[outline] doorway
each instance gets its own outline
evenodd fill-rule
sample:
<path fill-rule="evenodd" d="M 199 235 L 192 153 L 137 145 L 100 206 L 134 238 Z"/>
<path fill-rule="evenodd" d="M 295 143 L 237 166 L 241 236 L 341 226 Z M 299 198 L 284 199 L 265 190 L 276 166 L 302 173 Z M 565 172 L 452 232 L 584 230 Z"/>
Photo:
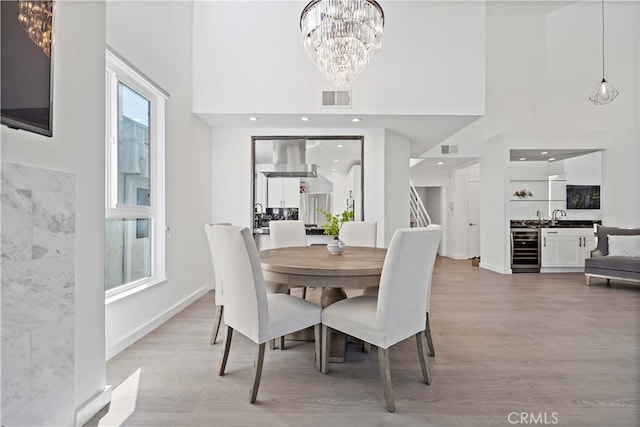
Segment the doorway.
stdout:
<path fill-rule="evenodd" d="M 416 187 L 416 190 L 426 209 L 432 224 L 438 224 L 444 226 L 442 210 L 443 202 L 443 194 L 442 187 Z M 443 236 L 438 248 L 438 254 L 442 256 L 443 250 L 443 243 L 445 239 Z M 446 230 L 444 230 L 445 234 Z"/>
<path fill-rule="evenodd" d="M 480 257 L 480 182 L 475 180 L 468 180 L 466 183 L 467 207 L 467 226 L 468 258 Z"/>

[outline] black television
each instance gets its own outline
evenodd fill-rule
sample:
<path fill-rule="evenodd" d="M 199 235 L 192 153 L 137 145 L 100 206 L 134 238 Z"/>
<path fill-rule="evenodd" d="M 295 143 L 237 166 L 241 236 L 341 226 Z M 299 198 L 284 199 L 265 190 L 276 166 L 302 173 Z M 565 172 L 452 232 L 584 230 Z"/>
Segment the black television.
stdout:
<path fill-rule="evenodd" d="M 18 21 L 19 9 L 18 0 L 2 0 L 0 12 L 0 95 L 1 101 L 0 113 L 1 123 L 12 128 L 25 130 L 52 137 L 53 64 L 51 44 L 47 44 L 44 49 L 40 47 L 32 40 L 22 24 Z M 51 14 L 48 23 L 50 29 L 53 22 L 53 1 L 37 1 L 38 6 L 47 7 Z"/>
<path fill-rule="evenodd" d="M 566 185 L 566 209 L 600 209 L 600 185 Z"/>

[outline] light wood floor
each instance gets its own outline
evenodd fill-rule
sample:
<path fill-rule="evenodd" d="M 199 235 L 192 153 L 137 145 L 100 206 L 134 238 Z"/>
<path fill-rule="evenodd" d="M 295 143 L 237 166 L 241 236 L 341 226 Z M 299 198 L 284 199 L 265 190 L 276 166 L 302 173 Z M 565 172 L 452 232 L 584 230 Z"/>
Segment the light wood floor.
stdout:
<path fill-rule="evenodd" d="M 471 262 L 438 258 L 432 287 L 431 323 L 437 357 L 429 359 L 433 384 L 423 385 L 414 337 L 391 348 L 392 375 L 396 397 L 396 413 L 386 412 L 375 351 L 366 355 L 354 344 L 349 345 L 346 364 L 331 364 L 331 372 L 325 376 L 314 369 L 313 343 L 289 342 L 286 351 L 267 350 L 257 404 L 247 403 L 254 351 L 248 340 L 235 333 L 226 375 L 220 378 L 216 373 L 222 344 L 208 345 L 215 303 L 211 294 L 205 296 L 107 363 L 107 383 L 114 386 L 112 403 L 86 425 L 91 426 L 465 426 L 475 427 L 511 425 L 508 419 L 519 422 L 521 412 L 546 417 L 547 425 L 570 426 L 639 426 L 640 420 L 640 285 L 615 281 L 610 288 L 597 279 L 590 287 L 585 286 L 583 274 L 527 274 L 501 275 L 471 266 Z M 311 290 L 310 299 L 318 299 L 319 290 Z"/>

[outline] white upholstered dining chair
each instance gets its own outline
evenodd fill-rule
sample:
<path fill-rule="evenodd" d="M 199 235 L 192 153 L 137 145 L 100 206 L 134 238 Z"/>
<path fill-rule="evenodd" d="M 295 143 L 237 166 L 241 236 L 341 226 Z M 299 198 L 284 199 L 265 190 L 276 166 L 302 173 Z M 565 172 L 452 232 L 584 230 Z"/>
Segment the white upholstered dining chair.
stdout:
<path fill-rule="evenodd" d="M 225 301 L 224 319 L 227 329 L 223 352 L 220 360 L 219 375 L 224 375 L 229 353 L 233 332 L 236 331 L 244 335 L 257 345 L 257 352 L 255 360 L 249 400 L 252 404 L 256 401 L 262 370 L 266 342 L 293 332 L 313 326 L 315 332 L 316 368 L 320 369 L 320 331 L 321 309 L 308 301 L 286 294 L 267 294 L 265 284 L 256 246 L 251 232 L 248 228 L 215 225 L 210 228 L 214 265 L 224 283 Z"/>
<path fill-rule="evenodd" d="M 427 342 L 428 348 L 428 352 L 431 357 L 435 357 L 435 350 L 434 346 L 431 332 L 430 327 L 429 317 L 430 307 L 430 301 L 431 281 L 430 279 L 428 284 L 427 299 L 427 309 L 426 314 L 425 329 L 424 331 Z M 378 293 L 378 287 L 368 287 L 363 290 L 363 294 L 377 297 Z M 435 224 L 430 224 L 425 228 L 428 229 L 442 230 L 442 226 Z M 370 346 L 365 345 L 365 350 L 369 353 Z"/>
<path fill-rule="evenodd" d="M 215 224 L 204 224 L 205 231 L 209 245 L 211 258 L 211 264 L 213 272 L 214 290 L 214 296 L 216 307 L 212 332 L 210 340 L 210 344 L 212 345 L 216 342 L 224 312 L 224 290 L 221 277 L 214 265 L 213 256 L 213 237 L 211 231 L 213 225 L 226 226 L 231 226 L 231 223 L 219 223 Z M 272 282 L 266 282 L 267 293 L 286 293 L 288 288 L 286 285 Z"/>
<path fill-rule="evenodd" d="M 300 246 L 307 246 L 306 232 L 304 222 L 300 220 L 284 220 L 280 221 L 269 221 L 270 244 L 272 248 L 293 247 Z"/>
<path fill-rule="evenodd" d="M 300 220 L 277 220 L 275 221 L 269 221 L 270 246 L 274 249 L 278 248 L 304 246 L 308 246 L 304 222 Z M 303 287 L 302 298 L 306 299 L 306 286 L 301 285 L 291 287 Z"/>
<path fill-rule="evenodd" d="M 377 241 L 377 222 L 373 221 L 349 221 L 344 223 L 343 223 L 339 233 L 339 238 L 348 246 L 376 247 Z"/>
<path fill-rule="evenodd" d="M 426 322 L 427 299 L 437 250 L 443 230 L 420 228 L 397 229 L 391 240 L 383 266 L 378 297 L 366 295 L 358 296 L 339 301 L 325 308 L 322 313 L 322 373 L 328 373 L 329 369 L 328 357 L 331 338 L 331 330 L 336 330 L 377 346 L 381 374 L 387 411 L 393 412 L 395 408 L 389 358 L 389 347 L 413 335 L 416 339 L 424 383 L 431 384 L 431 379 L 425 355 L 426 341 L 424 330 Z"/>
<path fill-rule="evenodd" d="M 344 242 L 346 246 L 376 247 L 377 241 L 377 222 L 373 221 L 350 221 L 342 224 L 339 235 L 340 240 Z M 364 289 L 363 293 L 367 295 L 377 295 L 378 287 L 369 287 Z"/>
<path fill-rule="evenodd" d="M 222 318 L 224 306 L 224 298 L 222 284 L 219 275 L 213 265 L 212 250 L 212 236 L 209 229 L 215 224 L 205 224 L 205 231 L 209 245 L 211 258 L 211 264 L 213 272 L 214 290 L 214 297 L 216 308 L 213 327 L 210 342 L 211 345 L 215 344 L 218 334 Z M 230 223 L 219 223 L 216 225 L 229 226 L 232 224 Z"/>

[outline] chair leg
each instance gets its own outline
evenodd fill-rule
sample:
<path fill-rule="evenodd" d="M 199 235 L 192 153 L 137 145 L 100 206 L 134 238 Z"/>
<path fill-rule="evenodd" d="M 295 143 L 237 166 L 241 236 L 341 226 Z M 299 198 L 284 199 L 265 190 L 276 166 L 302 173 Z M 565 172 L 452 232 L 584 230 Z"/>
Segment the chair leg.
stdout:
<path fill-rule="evenodd" d="M 378 353 L 380 372 L 383 385 L 385 398 L 386 408 L 390 413 L 395 411 L 394 395 L 391 377 L 390 365 L 389 356 L 389 349 L 385 349 L 378 347 Z"/>
<path fill-rule="evenodd" d="M 321 356 L 321 369 L 323 374 L 327 374 L 329 371 L 330 344 L 331 338 L 331 331 L 329 327 L 325 325 L 322 325 L 322 332 L 321 343 L 322 347 Z"/>
<path fill-rule="evenodd" d="M 285 335 L 281 336 L 279 340 L 280 342 L 279 347 L 280 345 L 280 350 L 284 350 L 285 348 Z"/>
<path fill-rule="evenodd" d="M 254 366 L 252 378 L 252 383 L 250 391 L 250 403 L 255 403 L 260 383 L 261 376 L 264 359 L 265 347 L 265 343 L 263 343 L 258 345 L 258 349 L 255 361 L 254 362 Z"/>
<path fill-rule="evenodd" d="M 586 283 L 587 286 L 590 286 L 591 284 L 591 276 L 589 275 L 585 275 Z"/>
<path fill-rule="evenodd" d="M 315 350 L 315 355 L 316 369 L 321 372 L 321 365 L 322 361 L 321 356 L 322 353 L 321 348 L 321 326 L 322 325 L 318 324 L 314 326 Z"/>
<path fill-rule="evenodd" d="M 307 288 L 308 287 L 304 286 L 302 292 L 302 299 L 306 299 Z"/>
<path fill-rule="evenodd" d="M 368 354 L 371 353 L 372 349 L 372 347 L 370 343 L 366 342 L 363 341 L 363 351 Z"/>
<path fill-rule="evenodd" d="M 214 319 L 214 323 L 210 342 L 211 345 L 214 345 L 217 339 L 218 334 L 223 314 L 224 306 L 220 305 L 216 306 L 216 310 Z"/>
<path fill-rule="evenodd" d="M 270 350 L 274 350 L 276 347 L 276 341 L 277 340 L 273 339 L 269 341 L 269 346 Z"/>
<path fill-rule="evenodd" d="M 426 313 L 426 318 L 425 333 L 429 351 L 429 356 L 434 357 L 435 355 L 435 351 L 432 338 L 431 332 L 430 330 L 429 313 Z"/>
<path fill-rule="evenodd" d="M 612 279 L 608 278 L 606 280 L 606 286 L 611 286 L 610 282 L 611 280 Z"/>
<path fill-rule="evenodd" d="M 425 350 L 427 346 L 425 340 L 426 342 L 425 333 L 421 332 L 415 335 L 417 344 L 419 358 L 421 366 L 422 372 L 423 380 L 427 385 L 431 384 L 431 379 L 429 370 L 427 362 L 425 356 Z"/>
<path fill-rule="evenodd" d="M 227 331 L 224 343 L 223 351 L 221 356 L 219 370 L 219 374 L 220 376 L 224 375 L 225 370 L 228 358 L 233 333 L 233 329 L 229 326 L 227 326 Z"/>

